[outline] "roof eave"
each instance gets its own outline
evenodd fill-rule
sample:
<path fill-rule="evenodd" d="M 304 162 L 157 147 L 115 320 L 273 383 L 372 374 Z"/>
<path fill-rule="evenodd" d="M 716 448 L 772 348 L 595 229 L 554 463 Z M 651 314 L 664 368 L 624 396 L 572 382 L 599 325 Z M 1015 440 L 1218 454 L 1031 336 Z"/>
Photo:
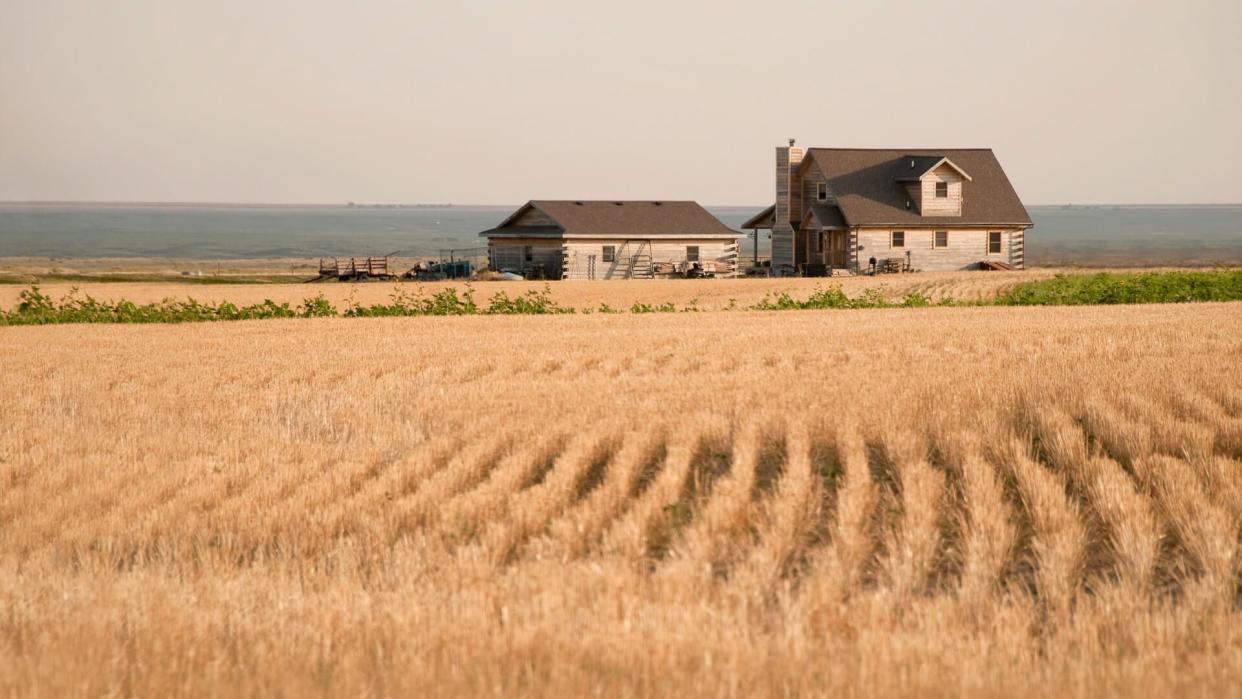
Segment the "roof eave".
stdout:
<path fill-rule="evenodd" d="M 973 181 L 973 178 L 964 170 L 952 161 L 946 156 L 926 170 L 919 178 L 920 179 L 933 172 L 943 165 L 947 165 L 953 169 L 967 181 Z"/>
<path fill-rule="evenodd" d="M 538 207 L 534 200 L 529 200 L 528 202 L 521 206 L 507 217 L 496 227 L 497 229 L 502 228 L 510 224 L 518 218 L 528 210 L 534 208 L 538 208 Z M 550 214 L 548 218 L 552 218 Z"/>
<path fill-rule="evenodd" d="M 763 228 L 763 226 L 754 225 L 770 217 L 775 218 L 775 203 L 745 221 L 739 228 L 746 229 Z"/>
<path fill-rule="evenodd" d="M 974 222 L 944 221 L 945 217 L 939 217 L 946 225 L 939 225 L 937 221 L 876 222 L 854 223 L 847 223 L 850 228 L 914 227 L 938 228 L 951 227 L 985 228 L 1016 227 L 1030 228 L 1035 226 L 1032 222 L 988 222 L 980 223 Z"/>

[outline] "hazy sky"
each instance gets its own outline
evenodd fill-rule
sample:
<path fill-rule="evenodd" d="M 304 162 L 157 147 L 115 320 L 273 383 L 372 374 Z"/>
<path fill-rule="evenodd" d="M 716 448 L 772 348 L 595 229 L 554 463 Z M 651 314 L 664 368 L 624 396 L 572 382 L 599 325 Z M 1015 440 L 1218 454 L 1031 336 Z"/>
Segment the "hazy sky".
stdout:
<path fill-rule="evenodd" d="M 679 1 L 382 2 L 107 0 L 0 0 L 0 199 L 329 203 L 358 202 L 516 203 L 532 198 L 690 198 L 709 204 L 760 204 L 773 199 L 773 148 L 792 136 L 805 145 L 860 147 L 993 147 L 1026 203 L 1238 202 L 1242 159 L 1242 0 L 1135 2 L 889 2 Z"/>

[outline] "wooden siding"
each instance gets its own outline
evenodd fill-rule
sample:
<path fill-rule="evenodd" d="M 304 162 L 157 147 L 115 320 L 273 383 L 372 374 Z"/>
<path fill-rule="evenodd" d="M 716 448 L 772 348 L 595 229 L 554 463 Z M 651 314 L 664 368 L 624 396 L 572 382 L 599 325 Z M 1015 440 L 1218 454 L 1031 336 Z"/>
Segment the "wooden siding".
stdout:
<path fill-rule="evenodd" d="M 1014 240 L 1021 238 L 1021 230 L 1010 228 L 976 229 L 956 229 L 948 227 L 930 228 L 867 228 L 858 230 L 855 263 L 857 270 L 867 270 L 871 256 L 881 260 L 888 258 L 906 258 L 906 250 L 910 251 L 910 262 L 914 269 L 925 271 L 945 271 L 978 269 L 978 263 L 983 260 L 993 260 L 1012 263 L 1011 245 Z M 1002 244 L 1000 253 L 987 253 L 988 231 L 1002 231 Z M 893 230 L 905 231 L 905 248 L 893 248 L 890 243 Z M 934 247 L 934 234 L 937 230 L 948 231 L 948 246 L 940 248 Z"/>
<path fill-rule="evenodd" d="M 557 226 L 557 222 L 540 210 L 533 206 L 512 222 L 510 225 L 519 226 Z"/>
<path fill-rule="evenodd" d="M 922 216 L 960 216 L 963 198 L 963 180 L 960 174 L 947 164 L 943 164 L 939 167 L 923 176 L 921 180 L 921 205 L 919 210 Z M 948 186 L 948 198 L 935 198 L 937 182 L 946 182 Z"/>
<path fill-rule="evenodd" d="M 795 147 L 777 147 L 776 152 L 776 181 L 775 220 L 772 230 L 772 264 L 774 272 L 778 272 L 782 266 L 794 267 L 794 235 L 792 223 L 801 221 L 801 194 L 796 169 L 804 154 L 803 149 Z"/>
<path fill-rule="evenodd" d="M 802 199 L 801 186 L 797 172 L 797 168 L 803 157 L 803 149 L 795 147 L 777 147 L 776 152 L 776 197 L 775 206 L 776 226 L 785 223 L 797 223 L 801 221 L 802 208 L 801 203 Z"/>
<path fill-rule="evenodd" d="M 794 264 L 794 232 L 791 226 L 778 221 L 771 233 L 771 241 L 772 269 L 774 274 L 779 274 L 783 265 L 791 268 Z"/>
<path fill-rule="evenodd" d="M 833 205 L 837 203 L 831 189 L 827 187 L 827 182 L 817 166 L 812 165 L 801 175 L 801 209 L 798 221 L 804 220 L 812 204 L 824 204 Z M 827 198 L 823 200 L 818 200 L 818 185 L 821 183 L 825 184 Z"/>
<path fill-rule="evenodd" d="M 737 241 L 729 239 L 663 239 L 659 240 L 617 239 L 613 240 L 595 239 L 569 239 L 564 242 L 564 279 L 624 279 L 628 277 L 631 257 L 636 254 L 650 257 L 650 264 L 671 263 L 682 266 L 687 262 L 686 250 L 688 246 L 698 246 L 700 263 L 713 263 L 717 276 L 732 276 L 737 270 Z M 603 246 L 612 246 L 616 248 L 615 260 L 611 262 L 603 262 Z"/>

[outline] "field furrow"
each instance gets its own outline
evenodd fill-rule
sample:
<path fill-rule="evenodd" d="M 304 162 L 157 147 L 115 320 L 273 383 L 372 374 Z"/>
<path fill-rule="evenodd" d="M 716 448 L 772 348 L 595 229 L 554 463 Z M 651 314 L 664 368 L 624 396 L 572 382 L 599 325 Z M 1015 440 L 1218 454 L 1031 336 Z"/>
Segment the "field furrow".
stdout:
<path fill-rule="evenodd" d="M 1112 308 L 922 308 L 879 310 L 341 319 L 127 326 L 1 328 L 0 356 L 15 357 L 0 381 L 0 503 L 0 693 L 13 695 L 252 696 L 272 694 L 377 696 L 500 695 L 628 696 L 1025 695 L 1036 685 L 1051 695 L 1227 695 L 1242 679 L 1242 589 L 1242 374 L 1231 370 L 1242 347 L 1242 314 L 1235 303 Z M 893 281 L 930 296 L 971 291 L 930 279 Z"/>

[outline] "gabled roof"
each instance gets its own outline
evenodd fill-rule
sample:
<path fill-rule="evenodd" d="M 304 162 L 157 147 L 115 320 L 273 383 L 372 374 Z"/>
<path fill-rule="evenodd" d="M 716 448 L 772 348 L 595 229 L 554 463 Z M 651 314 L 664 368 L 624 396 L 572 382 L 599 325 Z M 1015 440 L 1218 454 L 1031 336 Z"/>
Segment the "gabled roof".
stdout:
<path fill-rule="evenodd" d="M 965 180 L 969 181 L 973 179 L 968 173 L 945 156 L 908 155 L 902 158 L 903 163 L 908 163 L 910 169 L 897 177 L 898 181 L 918 181 L 924 176 L 940 167 L 942 164 L 950 167 L 959 173 Z M 898 170 L 906 170 L 904 165 Z"/>
<path fill-rule="evenodd" d="M 610 201 L 532 200 L 518 209 L 495 228 L 481 232 L 480 236 L 503 236 L 529 233 L 544 237 L 648 238 L 737 238 L 738 234 L 694 201 Z M 556 225 L 550 228 L 546 225 L 518 226 L 513 223 L 533 209 L 542 213 Z"/>
<path fill-rule="evenodd" d="M 799 169 L 816 166 L 825 177 L 843 216 L 850 226 L 927 225 L 933 222 L 962 225 L 1011 225 L 1032 226 L 1030 218 L 991 149 L 859 149 L 809 148 Z M 970 172 L 970 183 L 963 190 L 962 215 L 925 217 L 916 210 L 906 208 L 908 194 L 901 178 L 909 175 L 911 157 L 917 159 L 915 171 L 919 169 L 918 162 L 927 162 L 933 168 L 946 158 L 960 172 Z"/>

